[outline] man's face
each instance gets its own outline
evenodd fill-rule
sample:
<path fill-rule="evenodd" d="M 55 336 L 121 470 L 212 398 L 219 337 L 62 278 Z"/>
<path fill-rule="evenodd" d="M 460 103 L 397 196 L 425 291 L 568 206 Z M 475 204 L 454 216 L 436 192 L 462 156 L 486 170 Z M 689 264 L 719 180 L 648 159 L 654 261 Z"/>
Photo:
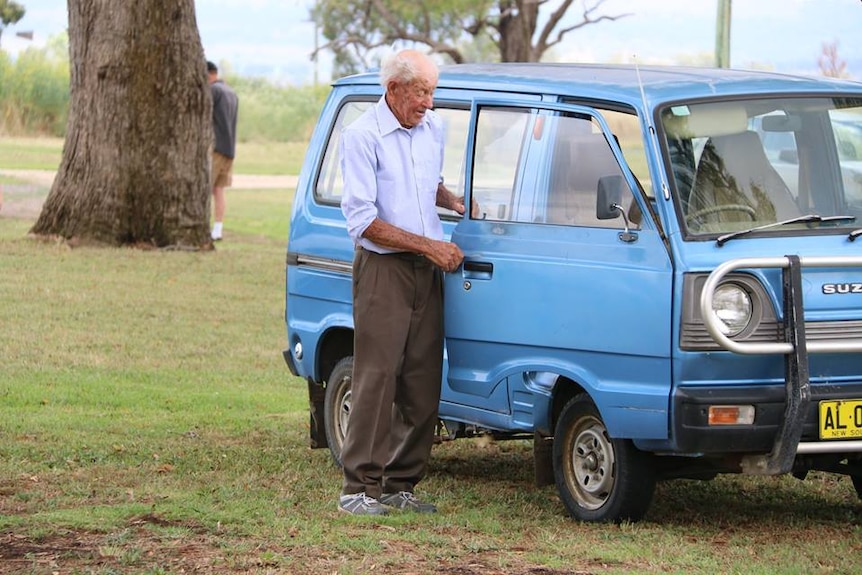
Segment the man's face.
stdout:
<path fill-rule="evenodd" d="M 390 84 L 389 89 L 390 98 L 388 100 L 390 107 L 402 126 L 409 128 L 416 126 L 422 119 L 426 111 L 433 107 L 433 93 L 436 87 L 437 79 L 436 74 L 422 74 L 409 83 L 400 83 L 394 82 Z"/>

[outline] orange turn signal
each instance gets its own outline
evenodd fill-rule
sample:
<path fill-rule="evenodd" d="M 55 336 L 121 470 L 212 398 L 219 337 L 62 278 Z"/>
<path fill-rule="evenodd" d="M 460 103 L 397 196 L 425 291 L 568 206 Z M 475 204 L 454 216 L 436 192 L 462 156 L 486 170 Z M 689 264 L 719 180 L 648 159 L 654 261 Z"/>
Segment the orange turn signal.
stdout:
<path fill-rule="evenodd" d="M 754 406 L 748 405 L 718 405 L 716 406 L 709 406 L 708 413 L 708 421 L 709 425 L 751 425 L 754 421 Z"/>

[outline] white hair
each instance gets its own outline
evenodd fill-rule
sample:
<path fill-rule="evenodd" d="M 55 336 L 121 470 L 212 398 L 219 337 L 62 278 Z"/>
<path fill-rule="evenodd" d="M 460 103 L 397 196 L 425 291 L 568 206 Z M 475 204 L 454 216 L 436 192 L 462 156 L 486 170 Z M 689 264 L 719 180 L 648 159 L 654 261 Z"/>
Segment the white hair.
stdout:
<path fill-rule="evenodd" d="M 419 76 L 421 72 L 417 62 L 416 58 L 411 56 L 411 51 L 404 50 L 386 55 L 381 62 L 380 74 L 380 84 L 386 88 L 390 82 L 405 83 L 410 83 Z"/>

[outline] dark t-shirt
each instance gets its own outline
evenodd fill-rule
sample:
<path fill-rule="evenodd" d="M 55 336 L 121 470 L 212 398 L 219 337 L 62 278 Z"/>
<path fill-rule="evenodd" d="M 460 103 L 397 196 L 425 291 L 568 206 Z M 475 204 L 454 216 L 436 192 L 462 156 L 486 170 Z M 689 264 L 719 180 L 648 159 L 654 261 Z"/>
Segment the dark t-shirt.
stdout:
<path fill-rule="evenodd" d="M 237 118 L 238 106 L 238 98 L 235 92 L 221 80 L 216 80 L 211 86 L 211 90 L 213 102 L 213 126 L 215 141 L 215 151 L 229 158 L 234 158 L 235 154 Z"/>

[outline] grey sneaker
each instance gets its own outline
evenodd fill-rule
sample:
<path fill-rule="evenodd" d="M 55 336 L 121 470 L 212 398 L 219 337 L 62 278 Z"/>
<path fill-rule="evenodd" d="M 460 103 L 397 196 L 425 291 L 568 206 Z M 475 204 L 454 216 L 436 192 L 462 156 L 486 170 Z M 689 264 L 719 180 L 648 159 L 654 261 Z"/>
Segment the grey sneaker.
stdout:
<path fill-rule="evenodd" d="M 416 497 L 413 493 L 405 491 L 401 491 L 396 493 L 384 493 L 380 499 L 380 503 L 393 508 L 405 511 L 411 511 L 419 513 L 436 513 L 437 509 L 435 505 L 422 501 Z"/>
<path fill-rule="evenodd" d="M 338 510 L 354 515 L 388 515 L 388 509 L 378 500 L 372 497 L 367 496 L 365 492 L 361 492 L 356 494 L 340 495 L 339 501 Z"/>

